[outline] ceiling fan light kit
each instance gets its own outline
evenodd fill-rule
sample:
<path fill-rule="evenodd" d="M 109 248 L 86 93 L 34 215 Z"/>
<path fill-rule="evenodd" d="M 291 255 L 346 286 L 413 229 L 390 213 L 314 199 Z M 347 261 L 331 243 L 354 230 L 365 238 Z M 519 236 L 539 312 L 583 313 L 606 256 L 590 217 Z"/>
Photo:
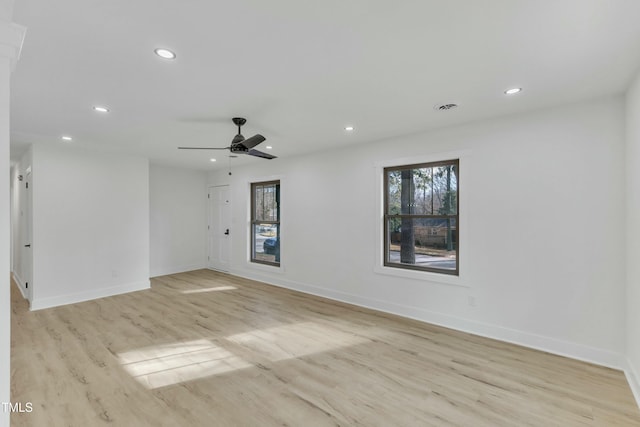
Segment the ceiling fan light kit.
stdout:
<path fill-rule="evenodd" d="M 247 139 L 241 134 L 241 128 L 246 122 L 245 118 L 236 117 L 231 120 L 238 128 L 238 132 L 233 138 L 230 146 L 226 147 L 177 147 L 180 149 L 192 149 L 215 150 L 223 150 L 228 149 L 231 153 L 244 154 L 266 159 L 273 159 L 278 157 L 253 149 L 253 148 L 266 140 L 264 136 L 257 134 Z"/>

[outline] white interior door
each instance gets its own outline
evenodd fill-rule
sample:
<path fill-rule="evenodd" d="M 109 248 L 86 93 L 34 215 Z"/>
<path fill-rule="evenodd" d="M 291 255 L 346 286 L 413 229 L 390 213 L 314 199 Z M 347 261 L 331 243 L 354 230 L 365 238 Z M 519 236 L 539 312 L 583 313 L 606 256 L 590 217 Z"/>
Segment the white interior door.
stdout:
<path fill-rule="evenodd" d="M 209 268 L 222 271 L 228 271 L 230 259 L 231 237 L 230 205 L 229 186 L 217 186 L 215 187 L 209 187 L 209 218 L 208 241 L 209 252 L 208 265 Z"/>
<path fill-rule="evenodd" d="M 22 278 L 25 289 L 26 296 L 29 301 L 32 301 L 33 285 L 32 279 L 33 273 L 32 231 L 32 195 L 31 170 L 26 171 L 24 201 L 21 221 L 24 228 L 23 236 L 22 261 L 23 259 Z"/>

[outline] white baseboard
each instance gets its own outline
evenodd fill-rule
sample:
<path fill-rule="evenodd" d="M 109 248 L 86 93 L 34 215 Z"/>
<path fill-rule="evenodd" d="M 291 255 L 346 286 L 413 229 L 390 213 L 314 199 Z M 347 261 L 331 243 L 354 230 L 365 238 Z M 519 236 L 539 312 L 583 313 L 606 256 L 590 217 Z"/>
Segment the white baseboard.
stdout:
<path fill-rule="evenodd" d="M 27 293 L 23 283 L 24 283 L 20 276 L 16 273 L 12 271 L 12 275 L 13 279 L 18 286 L 18 288 L 20 291 L 24 299 L 27 299 Z"/>
<path fill-rule="evenodd" d="M 448 328 L 514 344 L 619 370 L 624 370 L 627 364 L 625 358 L 622 354 L 567 341 L 503 327 L 432 311 L 354 295 L 316 286 L 295 282 L 281 278 L 272 278 L 257 273 L 233 270 L 231 274 L 289 289 L 355 305 L 405 317 Z"/>
<path fill-rule="evenodd" d="M 637 404 L 640 408 L 640 378 L 637 374 L 637 372 L 629 359 L 626 359 L 626 365 L 624 371 L 628 382 Z"/>
<path fill-rule="evenodd" d="M 152 278 L 162 276 L 174 274 L 191 271 L 207 268 L 205 263 L 200 264 L 195 264 L 184 266 L 171 267 L 154 270 L 150 273 Z"/>
<path fill-rule="evenodd" d="M 150 288 L 150 280 L 141 280 L 143 281 L 134 282 L 111 287 L 97 289 L 76 293 L 40 299 L 34 299 L 31 304 L 31 311 L 71 304 L 116 295 L 143 290 Z"/>

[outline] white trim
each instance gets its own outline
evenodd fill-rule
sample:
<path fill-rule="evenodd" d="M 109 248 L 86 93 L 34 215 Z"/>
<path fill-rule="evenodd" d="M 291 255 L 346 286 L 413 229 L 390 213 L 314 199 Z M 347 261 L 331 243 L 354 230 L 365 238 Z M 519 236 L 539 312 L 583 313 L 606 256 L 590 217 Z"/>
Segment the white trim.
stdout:
<path fill-rule="evenodd" d="M 625 360 L 626 364 L 624 371 L 628 382 L 637 404 L 640 409 L 640 378 L 631 362 L 628 358 Z"/>
<path fill-rule="evenodd" d="M 470 211 L 468 194 L 472 184 L 467 174 L 470 167 L 471 150 L 458 150 L 458 151 L 442 152 L 412 157 L 408 157 L 389 160 L 374 163 L 373 167 L 374 173 L 375 196 L 374 201 L 375 205 L 373 210 L 375 217 L 375 235 L 374 240 L 375 244 L 373 269 L 374 273 L 403 278 L 417 280 L 427 283 L 432 283 L 465 287 L 470 288 L 470 284 L 464 280 L 468 277 L 468 263 L 465 259 L 465 254 L 469 245 L 467 223 L 467 218 Z M 459 193 L 460 210 L 459 215 L 459 227 L 461 231 L 459 235 L 459 242 L 460 250 L 458 255 L 459 271 L 459 276 L 384 266 L 384 239 L 382 229 L 384 219 L 384 183 L 383 176 L 385 167 L 398 166 L 442 161 L 458 159 L 462 182 Z"/>
<path fill-rule="evenodd" d="M 228 270 L 216 269 L 218 268 L 211 267 L 209 266 L 205 268 L 212 271 L 221 272 L 219 273 L 231 274 Z"/>
<path fill-rule="evenodd" d="M 201 264 L 195 264 L 184 266 L 179 266 L 167 268 L 163 268 L 157 271 L 151 272 L 151 278 L 157 277 L 180 273 L 208 268 L 205 262 Z"/>
<path fill-rule="evenodd" d="M 274 273 L 279 274 L 284 274 L 286 271 L 281 262 L 279 266 L 277 265 L 264 264 L 256 262 L 252 262 L 251 260 L 247 260 L 247 268 L 262 272 Z M 282 259 L 282 254 L 281 257 Z"/>
<path fill-rule="evenodd" d="M 40 299 L 34 299 L 31 304 L 32 311 L 75 303 L 127 293 L 132 292 L 149 289 L 150 287 L 150 280 L 141 280 L 143 281 L 134 282 L 121 285 L 82 292 Z"/>
<path fill-rule="evenodd" d="M 471 150 L 454 150 L 456 151 L 438 152 L 416 156 L 406 157 L 387 160 L 376 162 L 374 163 L 374 167 L 381 169 L 388 167 L 408 165 L 426 163 L 444 161 L 459 158 L 467 158 L 471 156 L 472 152 Z"/>
<path fill-rule="evenodd" d="M 622 354 L 581 344 L 550 337 L 543 336 L 459 317 L 415 307 L 397 304 L 341 292 L 321 287 L 278 278 L 276 283 L 268 276 L 258 275 L 248 275 L 242 271 L 233 271 L 232 274 L 249 279 L 263 282 L 277 287 L 281 287 L 354 305 L 400 316 L 480 336 L 498 340 L 546 352 L 619 370 L 623 370 L 627 362 Z"/>
<path fill-rule="evenodd" d="M 397 268 L 381 265 L 376 262 L 373 269 L 375 273 L 395 277 L 399 277 L 433 283 L 464 287 L 465 288 L 471 288 L 471 286 L 461 281 L 460 276 L 441 274 L 432 272 Z"/>

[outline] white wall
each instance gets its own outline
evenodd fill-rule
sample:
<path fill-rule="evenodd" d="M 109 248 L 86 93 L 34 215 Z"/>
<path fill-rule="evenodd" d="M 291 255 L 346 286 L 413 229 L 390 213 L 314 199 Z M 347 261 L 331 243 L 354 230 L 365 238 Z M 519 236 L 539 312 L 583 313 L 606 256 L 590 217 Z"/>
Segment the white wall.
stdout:
<path fill-rule="evenodd" d="M 148 159 L 86 151 L 62 144 L 53 146 L 37 145 L 33 147 L 32 171 L 33 223 L 33 269 L 32 310 L 149 288 L 149 176 Z"/>
<path fill-rule="evenodd" d="M 627 258 L 627 303 L 626 307 L 627 319 L 626 323 L 627 329 L 626 341 L 628 361 L 629 365 L 627 375 L 637 400 L 640 404 L 640 285 L 640 149 L 640 73 L 627 93 L 626 129 L 627 133 L 626 160 L 627 198 L 626 214 Z"/>
<path fill-rule="evenodd" d="M 10 178 L 10 75 L 20 55 L 20 51 L 25 32 L 25 28 L 12 23 L 13 0 L 3 0 L 0 6 L 0 177 Z M 6 180 L 4 185 L 0 185 L 0 350 L 0 402 L 9 402 L 10 396 L 10 335 L 11 331 L 10 316 L 10 239 L 11 235 L 10 226 L 10 185 Z M 0 426 L 8 426 L 10 419 L 9 412 L 0 410 Z"/>
<path fill-rule="evenodd" d="M 2 0 L 0 3 L 0 20 L 12 21 L 11 20 L 13 14 L 14 0 Z"/>
<path fill-rule="evenodd" d="M 10 396 L 10 280 L 10 246 L 9 242 L 10 236 L 10 192 L 8 183 L 6 181 L 0 187 L 0 247 L 0 402 L 9 402 Z M 0 56 L 0 177 L 8 178 L 10 173 L 9 154 L 9 84 L 10 68 L 8 59 Z M 0 426 L 9 426 L 9 413 L 0 410 Z"/>
<path fill-rule="evenodd" d="M 625 342 L 624 151 L 624 103 L 622 97 L 611 97 L 563 107 L 449 128 L 418 135 L 351 147 L 295 158 L 253 162 L 251 166 L 234 169 L 231 178 L 224 172 L 210 174 L 210 184 L 232 184 L 234 231 L 231 272 L 236 274 L 485 335 L 615 367 L 622 367 Z M 451 151 L 462 152 L 460 195 L 461 199 L 461 277 L 457 284 L 441 283 L 431 278 L 420 280 L 377 273 L 377 255 L 381 234 L 377 166 L 399 158 L 420 160 Z M 280 174 L 282 186 L 282 269 L 254 266 L 247 262 L 249 181 Z M 475 308 L 468 302 L 475 298 Z"/>
<path fill-rule="evenodd" d="M 207 176 L 205 172 L 174 168 L 156 165 L 151 165 L 149 182 L 150 214 L 150 272 L 152 277 L 197 269 L 206 267 L 207 246 L 207 195 L 206 190 Z"/>

